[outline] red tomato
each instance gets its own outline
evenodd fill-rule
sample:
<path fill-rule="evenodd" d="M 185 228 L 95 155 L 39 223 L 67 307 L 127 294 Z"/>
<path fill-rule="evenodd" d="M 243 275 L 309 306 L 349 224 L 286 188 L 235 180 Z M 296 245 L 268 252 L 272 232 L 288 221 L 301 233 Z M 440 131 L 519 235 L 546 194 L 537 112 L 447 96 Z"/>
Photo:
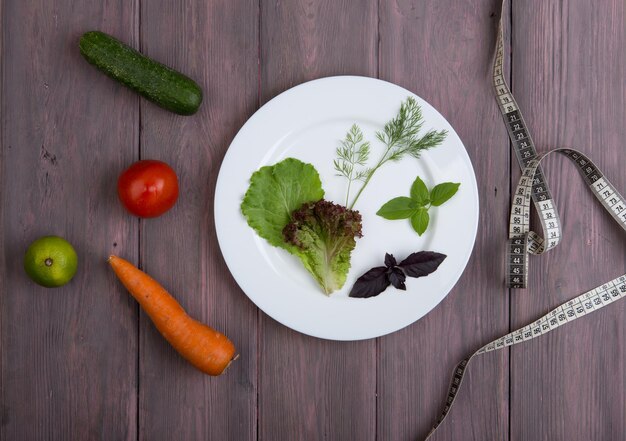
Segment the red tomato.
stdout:
<path fill-rule="evenodd" d="M 157 160 L 142 160 L 133 164 L 120 175 L 118 182 L 118 196 L 128 211 L 137 216 L 147 218 L 160 216 L 174 206 L 178 197 L 179 190 L 177 177 L 173 169 L 165 163 Z"/>

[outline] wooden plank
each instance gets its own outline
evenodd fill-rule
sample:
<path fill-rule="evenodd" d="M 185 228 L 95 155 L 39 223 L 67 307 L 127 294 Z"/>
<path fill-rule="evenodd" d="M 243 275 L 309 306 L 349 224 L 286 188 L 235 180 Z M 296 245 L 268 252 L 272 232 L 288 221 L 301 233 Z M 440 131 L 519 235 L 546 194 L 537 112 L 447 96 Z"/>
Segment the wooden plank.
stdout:
<path fill-rule="evenodd" d="M 233 340 L 241 356 L 222 377 L 211 378 L 196 371 L 174 352 L 157 332 L 144 314 L 141 318 L 140 345 L 140 439 L 151 440 L 179 439 L 183 440 L 254 440 L 256 431 L 257 311 L 237 287 L 225 266 L 218 247 L 213 220 L 213 202 L 215 183 L 222 158 L 235 133 L 256 108 L 258 96 L 258 3 L 252 0 L 192 1 L 172 2 L 161 0 L 142 2 L 141 41 L 145 53 L 182 71 L 196 80 L 204 90 L 204 101 L 197 115 L 186 117 L 177 116 L 142 101 L 141 157 L 164 160 L 177 171 L 181 188 L 179 201 L 173 210 L 160 218 L 142 222 L 141 239 L 141 258 L 144 269 L 158 278 L 176 297 L 191 315 L 221 330 Z"/>
<path fill-rule="evenodd" d="M 500 7 L 498 1 L 389 1 L 380 2 L 380 78 L 402 85 L 427 100 L 445 116 L 462 139 L 472 160 L 478 181 L 480 200 L 481 220 L 472 257 L 461 279 L 442 304 L 415 324 L 399 332 L 380 339 L 378 361 L 378 440 L 424 439 L 443 408 L 452 369 L 464 356 L 508 330 L 508 291 L 504 284 L 505 243 L 509 202 L 509 152 L 508 139 L 493 95 L 490 73 Z M 478 358 L 471 367 L 455 407 L 433 438 L 437 440 L 460 439 L 468 440 L 501 439 L 508 431 L 508 355 L 505 350 Z"/>
<path fill-rule="evenodd" d="M 0 438 L 5 440 L 136 439 L 137 306 L 113 276 L 105 261 L 109 253 L 120 253 L 133 260 L 137 257 L 137 232 L 135 220 L 127 216 L 116 197 L 116 175 L 137 156 L 138 122 L 138 98 L 88 65 L 79 54 L 78 39 L 82 32 L 100 28 L 127 41 L 136 42 L 137 2 L 83 2 L 79 8 L 70 0 L 4 1 L 2 5 L 2 185 L 2 263 L 0 267 L 2 328 L 1 349 L 2 370 Z M 30 241 L 48 234 L 64 236 L 75 246 L 79 257 L 78 273 L 68 286 L 52 290 L 36 286 L 24 273 L 21 260 Z"/>
<path fill-rule="evenodd" d="M 262 314 L 260 332 L 260 353 L 259 440 L 373 440 L 375 435 L 375 342 L 331 342 L 302 335 L 283 326 Z M 329 75 L 349 74 L 376 76 L 377 1 L 353 2 L 346 0 L 313 2 L 298 0 L 287 2 L 261 1 L 261 101 L 265 102 L 284 90 L 305 81 Z"/>
<path fill-rule="evenodd" d="M 513 65 L 514 91 L 540 152 L 558 145 L 579 148 L 593 159 L 622 193 L 626 190 L 626 171 L 623 166 L 626 110 L 626 89 L 624 85 L 626 52 L 626 6 L 622 0 L 606 0 L 591 3 L 584 0 L 513 2 Z M 620 302 L 534 342 L 513 349 L 511 379 L 511 440 L 543 439 L 556 440 L 622 439 L 625 432 L 626 311 L 624 303 Z M 585 291 L 626 272 L 626 236 L 600 207 L 583 183 L 574 167 L 564 159 L 554 158 L 545 168 L 564 226 L 564 240 L 557 249 L 531 261 L 530 289 L 513 293 L 512 322 L 514 326 L 525 324 L 551 308 Z"/>

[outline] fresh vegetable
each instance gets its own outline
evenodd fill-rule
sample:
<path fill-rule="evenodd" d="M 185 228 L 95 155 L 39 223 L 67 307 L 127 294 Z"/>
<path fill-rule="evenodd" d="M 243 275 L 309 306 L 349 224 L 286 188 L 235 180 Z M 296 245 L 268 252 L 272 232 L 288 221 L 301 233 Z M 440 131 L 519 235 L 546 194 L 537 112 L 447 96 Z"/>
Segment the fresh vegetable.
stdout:
<path fill-rule="evenodd" d="M 390 285 L 401 290 L 406 290 L 406 276 L 416 278 L 427 276 L 437 270 L 440 264 L 444 261 L 447 256 L 439 253 L 428 251 L 420 251 L 422 252 L 411 253 L 408 257 L 398 264 L 393 255 L 387 253 L 384 260 L 385 266 L 376 267 L 371 269 L 358 278 L 353 287 L 349 295 L 350 297 L 361 298 L 367 298 L 379 295 Z"/>
<path fill-rule="evenodd" d="M 344 285 L 350 266 L 351 253 L 356 244 L 355 237 L 362 237 L 361 228 L 361 215 L 356 211 L 350 210 L 343 206 L 324 200 L 303 204 L 301 208 L 293 212 L 290 223 L 283 228 L 284 241 L 294 246 L 290 251 L 300 259 L 305 267 L 313 276 L 327 295 L 339 289 Z"/>
<path fill-rule="evenodd" d="M 38 239 L 31 243 L 25 254 L 23 265 L 26 272 L 31 279 L 40 285 L 47 287 L 59 287 L 69 282 L 74 276 L 77 270 L 78 260 L 77 255 L 71 244 L 61 237 L 55 236 L 46 236 Z"/>
<path fill-rule="evenodd" d="M 259 236 L 267 240 L 271 245 L 284 248 L 291 252 L 294 247 L 284 241 L 283 230 L 290 221 L 292 212 L 308 202 L 314 202 L 323 198 L 324 194 L 318 172 L 311 164 L 307 164 L 293 158 L 288 158 L 271 166 L 265 166 L 254 173 L 250 180 L 250 185 L 244 197 L 241 208 L 249 226 L 253 228 Z"/>
<path fill-rule="evenodd" d="M 80 52 L 86 60 L 111 77 L 163 108 L 181 115 L 192 115 L 197 111 L 202 101 L 202 90 L 195 82 L 186 76 L 162 64 L 143 55 L 134 49 L 109 35 L 99 31 L 93 31 L 83 34 L 79 42 Z"/>
<path fill-rule="evenodd" d="M 220 375 L 230 364 L 234 360 L 235 348 L 233 344 L 227 337 L 208 326 L 189 317 L 185 311 L 169 293 L 152 278 L 124 259 L 114 256 L 110 256 L 108 261 L 117 276 L 151 319 L 158 330 L 180 355 L 202 372 L 212 376 Z"/>
<path fill-rule="evenodd" d="M 418 159 L 423 151 L 440 145 L 447 136 L 447 130 L 430 130 L 422 136 L 418 136 L 424 123 L 421 108 L 413 97 L 409 97 L 401 105 L 398 115 L 386 124 L 383 131 L 376 132 L 377 139 L 385 145 L 384 153 L 373 167 L 367 168 L 365 164 L 369 155 L 369 143 L 363 141 L 362 131 L 358 126 L 353 125 L 337 152 L 338 157 L 334 162 L 335 170 L 348 180 L 348 189 L 346 198 L 348 202 L 352 182 L 356 180 L 364 181 L 351 203 L 346 202 L 347 207 L 352 209 L 377 170 L 389 161 L 398 161 L 407 155 Z"/>
<path fill-rule="evenodd" d="M 355 245 L 355 237 L 361 237 L 361 217 L 359 213 L 323 200 L 324 193 L 318 173 L 313 166 L 292 158 L 287 158 L 279 163 L 261 168 L 252 175 L 249 186 L 241 205 L 242 212 L 251 228 L 272 245 L 283 248 L 300 259 L 305 267 L 316 279 L 327 295 L 343 286 L 350 266 L 350 254 Z"/>
<path fill-rule="evenodd" d="M 354 123 L 337 150 L 337 157 L 333 164 L 338 175 L 348 179 L 345 207 L 323 200 L 324 193 L 318 173 L 312 165 L 288 158 L 272 166 L 263 167 L 252 175 L 250 185 L 240 206 L 249 226 L 272 245 L 283 248 L 299 258 L 328 295 L 344 285 L 350 266 L 351 253 L 356 244 L 355 238 L 362 236 L 361 215 L 352 209 L 374 174 L 381 166 L 390 161 L 397 161 L 408 155 L 418 158 L 422 151 L 440 145 L 448 134 L 445 130 L 439 131 L 431 130 L 419 137 L 423 122 L 421 109 L 413 97 L 409 97 L 400 107 L 398 115 L 386 124 L 383 131 L 376 133 L 378 140 L 385 145 L 384 153 L 372 168 L 367 168 L 366 164 L 370 153 L 370 143 L 364 140 L 363 131 Z M 391 276 L 385 275 L 385 280 L 391 279 L 399 286 L 404 283 L 403 274 L 397 270 Z M 351 187 L 355 181 L 363 181 L 354 199 L 350 202 Z M 404 209 L 404 215 L 410 217 L 419 207 L 411 200 L 411 206 Z"/>
<path fill-rule="evenodd" d="M 389 220 L 409 219 L 414 230 L 421 236 L 427 229 L 429 222 L 429 215 L 428 210 L 433 206 L 439 206 L 446 202 L 457 193 L 460 183 L 454 183 L 448 182 L 436 185 L 429 191 L 424 182 L 418 176 L 411 186 L 410 197 L 397 197 L 392 199 L 386 203 L 378 210 L 377 215 Z"/>
<path fill-rule="evenodd" d="M 176 174 L 172 168 L 164 162 L 153 160 L 141 160 L 133 164 L 121 174 L 118 180 L 118 196 L 128 211 L 137 216 L 147 218 L 160 216 L 174 206 L 177 200 L 179 192 L 178 181 Z"/>

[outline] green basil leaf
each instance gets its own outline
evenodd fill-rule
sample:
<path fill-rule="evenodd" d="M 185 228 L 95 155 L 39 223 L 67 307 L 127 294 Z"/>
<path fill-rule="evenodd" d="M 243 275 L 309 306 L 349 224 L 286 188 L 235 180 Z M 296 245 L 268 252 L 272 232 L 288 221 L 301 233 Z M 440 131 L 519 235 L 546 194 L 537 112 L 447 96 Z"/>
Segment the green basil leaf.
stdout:
<path fill-rule="evenodd" d="M 453 196 L 457 193 L 460 183 L 455 183 L 447 182 L 435 186 L 430 193 L 430 198 L 432 206 L 439 206 L 446 202 Z"/>
<path fill-rule="evenodd" d="M 412 215 L 410 219 L 412 227 L 418 234 L 420 236 L 425 232 L 428 226 L 429 222 L 429 216 L 428 212 L 426 208 L 420 208 L 417 212 Z"/>
<path fill-rule="evenodd" d="M 378 210 L 376 214 L 386 219 L 391 220 L 406 219 L 412 216 L 418 209 L 417 203 L 408 197 L 396 197 L 386 203 Z"/>
<path fill-rule="evenodd" d="M 415 201 L 421 206 L 426 205 L 429 201 L 429 193 L 428 189 L 424 183 L 419 176 L 418 176 L 413 183 L 411 187 L 410 194 L 411 198 Z"/>

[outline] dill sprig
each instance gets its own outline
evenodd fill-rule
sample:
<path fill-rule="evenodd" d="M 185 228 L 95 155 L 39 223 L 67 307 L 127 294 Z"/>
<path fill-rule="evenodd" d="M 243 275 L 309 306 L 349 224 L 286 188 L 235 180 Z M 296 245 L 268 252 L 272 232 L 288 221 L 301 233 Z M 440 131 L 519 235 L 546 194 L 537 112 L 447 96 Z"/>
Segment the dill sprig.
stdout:
<path fill-rule="evenodd" d="M 348 205 L 351 187 L 354 181 L 364 181 L 371 171 L 365 167 L 370 151 L 370 143 L 364 140 L 362 131 L 357 124 L 353 124 L 336 151 L 337 157 L 334 161 L 334 166 L 338 176 L 344 176 L 348 181 L 348 186 L 346 196 L 345 205 Z"/>
<path fill-rule="evenodd" d="M 441 144 L 447 136 L 447 130 L 430 130 L 422 136 L 418 136 L 424 123 L 421 108 L 412 96 L 402 103 L 398 115 L 387 123 L 382 131 L 376 133 L 376 138 L 385 145 L 384 153 L 374 167 L 367 169 L 365 174 L 359 178 L 364 182 L 348 208 L 352 209 L 374 174 L 381 166 L 390 161 L 399 161 L 408 154 L 417 159 L 423 151 L 433 148 Z"/>

